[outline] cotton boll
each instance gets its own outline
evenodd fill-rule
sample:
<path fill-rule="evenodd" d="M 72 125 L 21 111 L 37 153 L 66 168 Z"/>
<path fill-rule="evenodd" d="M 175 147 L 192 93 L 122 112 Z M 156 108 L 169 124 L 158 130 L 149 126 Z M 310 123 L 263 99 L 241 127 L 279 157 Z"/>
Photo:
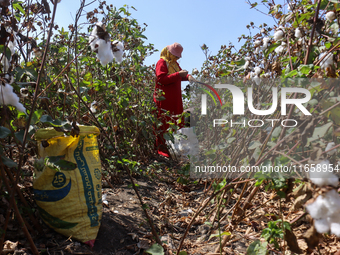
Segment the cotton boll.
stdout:
<path fill-rule="evenodd" d="M 256 40 L 254 43 L 254 47 L 257 47 L 261 45 L 261 41 L 260 40 Z"/>
<path fill-rule="evenodd" d="M 287 9 L 290 11 L 294 10 L 295 8 L 295 3 L 288 3 Z"/>
<path fill-rule="evenodd" d="M 301 30 L 298 28 L 296 28 L 295 31 L 295 37 L 298 38 L 302 38 L 303 35 L 302 34 Z"/>
<path fill-rule="evenodd" d="M 340 237 L 340 223 L 336 222 L 337 223 L 333 222 L 330 224 L 330 228 L 331 234 L 337 235 L 335 236 Z"/>
<path fill-rule="evenodd" d="M 275 51 L 277 54 L 281 54 L 285 51 L 285 47 L 281 45 L 279 46 L 276 48 L 275 47 Z"/>
<path fill-rule="evenodd" d="M 328 215 L 331 216 L 339 213 L 340 211 L 340 197 L 338 193 L 333 189 L 325 194 L 323 202 L 325 206 L 328 210 Z"/>
<path fill-rule="evenodd" d="M 11 55 L 15 54 L 15 44 L 11 41 L 9 40 L 8 44 L 7 45 L 7 46 L 10 50 L 11 51 Z"/>
<path fill-rule="evenodd" d="M 113 47 L 113 53 L 114 57 L 118 63 L 121 63 L 123 59 L 124 47 L 123 43 L 117 40 L 116 40 L 112 43 Z"/>
<path fill-rule="evenodd" d="M 11 105 L 15 107 L 19 111 L 26 113 L 26 109 L 25 108 L 19 101 L 19 97 L 13 92 L 13 88 L 11 85 L 7 84 L 4 85 L 6 86 L 0 85 L 0 104 L 3 105 Z"/>
<path fill-rule="evenodd" d="M 277 30 L 274 34 L 274 40 L 276 41 L 281 40 L 284 36 L 284 32 L 281 30 Z"/>
<path fill-rule="evenodd" d="M 320 219 L 325 217 L 326 215 L 327 217 L 328 210 L 324 203 L 324 199 L 320 194 L 313 203 L 306 205 L 306 209 L 313 219 Z"/>
<path fill-rule="evenodd" d="M 328 219 L 321 218 L 323 219 L 318 219 L 314 221 L 314 226 L 317 232 L 320 233 L 325 233 L 329 231 L 330 230 L 330 226 L 328 221 L 326 220 Z"/>
<path fill-rule="evenodd" d="M 29 95 L 28 90 L 27 88 L 22 88 L 21 87 L 20 92 L 21 97 L 27 97 Z"/>
<path fill-rule="evenodd" d="M 325 68 L 330 67 L 334 64 L 333 58 L 333 54 L 332 53 L 328 53 L 328 54 L 320 63 L 320 67 L 323 69 L 327 69 Z M 319 59 L 320 59 L 326 54 L 327 54 L 327 52 L 324 52 L 319 55 Z"/>
<path fill-rule="evenodd" d="M 336 16 L 334 12 L 332 11 L 331 11 L 327 13 L 325 17 L 326 17 L 327 20 L 332 21 L 337 18 L 336 17 Z"/>
<path fill-rule="evenodd" d="M 328 152 L 326 153 L 331 156 L 334 155 L 337 151 L 338 150 L 334 149 L 330 151 L 329 151 L 328 150 L 332 149 L 335 145 L 335 143 L 333 142 L 329 142 L 331 143 L 328 143 L 325 149 L 326 152 L 327 150 Z"/>
<path fill-rule="evenodd" d="M 269 37 L 265 37 L 264 39 L 263 37 L 263 45 L 261 49 L 263 50 L 267 49 L 269 41 L 270 41 L 270 38 Z"/>
<path fill-rule="evenodd" d="M 260 53 L 260 49 L 261 48 L 257 47 L 254 52 L 255 54 L 259 54 Z"/>
<path fill-rule="evenodd" d="M 262 71 L 261 67 L 258 67 L 258 66 L 254 68 L 254 71 L 257 76 L 259 76 Z"/>
<path fill-rule="evenodd" d="M 106 40 L 99 39 L 97 43 L 98 45 L 98 50 L 97 57 L 100 61 L 103 66 L 104 66 L 113 61 L 114 56 L 113 55 L 111 47 L 111 43 L 109 42 L 104 41 Z"/>
<path fill-rule="evenodd" d="M 329 167 L 330 162 L 327 160 L 325 160 L 316 165 L 315 169 L 316 171 L 310 171 L 310 180 L 315 184 L 319 186 L 324 186 L 328 185 L 335 186 L 335 188 L 338 184 L 338 177 L 334 174 L 332 173 L 330 168 Z M 321 171 L 317 171 L 319 169 L 321 169 Z"/>
<path fill-rule="evenodd" d="M 92 113 L 96 113 L 97 106 L 97 102 L 95 101 L 94 100 L 91 104 L 91 105 L 90 109 Z"/>
<path fill-rule="evenodd" d="M 7 57 L 2 54 L 0 54 L 1 64 L 3 67 L 3 73 L 7 73 L 9 68 L 10 64 L 7 58 Z"/>

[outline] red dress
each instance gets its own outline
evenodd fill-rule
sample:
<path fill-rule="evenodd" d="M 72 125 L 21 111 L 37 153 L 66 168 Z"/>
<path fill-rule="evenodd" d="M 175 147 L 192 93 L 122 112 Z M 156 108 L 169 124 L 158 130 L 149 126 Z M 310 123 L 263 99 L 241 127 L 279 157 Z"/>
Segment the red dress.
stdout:
<path fill-rule="evenodd" d="M 184 78 L 181 77 L 178 72 L 172 74 L 168 74 L 168 70 L 166 60 L 160 59 L 156 65 L 156 83 L 155 90 L 153 98 L 157 106 L 157 117 L 161 120 L 163 125 L 157 129 L 159 134 L 156 138 L 156 147 L 159 154 L 168 157 L 170 156 L 167 148 L 165 142 L 164 135 L 169 127 L 168 120 L 175 124 L 179 117 L 173 115 L 178 115 L 183 113 L 183 107 L 181 87 L 181 81 L 188 81 L 188 75 Z M 157 98 L 159 89 L 163 91 L 164 93 L 165 100 L 158 101 Z M 164 116 L 164 110 L 170 112 L 170 116 Z M 179 124 L 180 128 L 184 126 L 184 120 Z M 180 71 L 182 69 L 179 67 Z"/>

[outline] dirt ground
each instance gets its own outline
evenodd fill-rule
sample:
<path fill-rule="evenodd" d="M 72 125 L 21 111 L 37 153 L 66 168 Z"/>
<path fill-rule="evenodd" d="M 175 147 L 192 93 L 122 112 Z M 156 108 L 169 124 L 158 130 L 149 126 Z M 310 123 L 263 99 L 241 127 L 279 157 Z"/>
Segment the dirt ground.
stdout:
<path fill-rule="evenodd" d="M 155 242 L 137 196 L 131 187 L 129 178 L 122 174 L 111 182 L 112 188 L 103 180 L 103 215 L 100 228 L 93 249 L 69 237 L 62 236 L 48 227 L 41 221 L 44 231 L 44 235 L 32 235 L 34 241 L 41 254 L 46 255 L 88 254 L 99 255 L 131 255 L 146 254 L 145 251 Z M 150 215 L 154 221 L 154 225 L 165 248 L 165 254 L 176 254 L 176 250 L 184 233 L 196 210 L 199 209 L 208 194 L 204 194 L 207 189 L 206 183 L 202 180 L 185 185 L 179 184 L 177 179 L 181 176 L 175 173 L 180 172 L 183 165 L 167 160 L 158 159 L 153 162 L 158 167 L 132 175 L 144 202 L 148 205 Z M 269 221 L 273 220 L 273 215 L 278 215 L 279 208 L 269 192 L 259 192 L 253 200 L 251 209 L 253 213 L 239 223 L 233 230 L 232 235 L 223 250 L 223 254 L 232 255 L 246 254 L 248 246 L 257 239 L 261 239 L 261 233 Z M 215 216 L 213 212 L 214 204 L 205 209 L 195 220 L 187 235 L 182 249 L 191 255 L 218 254 L 214 252 L 219 243 L 219 238 L 210 236 L 218 233 L 216 223 L 212 231 L 207 222 L 212 222 Z M 311 226 L 311 220 L 307 217 L 301 217 L 294 225 L 294 233 L 297 238 L 297 242 L 304 254 L 335 254 L 340 248 L 340 241 L 333 236 L 325 235 L 318 246 L 320 253 L 307 252 L 308 248 L 303 236 Z M 31 255 L 29 244 L 19 226 L 12 220 L 8 228 L 6 235 L 9 247 L 14 248 L 9 252 L 4 252 L 0 254 Z M 225 232 L 225 227 L 230 224 L 230 219 L 233 211 L 233 207 L 238 199 L 242 186 L 236 191 L 223 211 L 224 219 L 220 220 L 220 230 Z M 293 202 L 285 202 L 282 209 L 286 221 L 291 221 L 298 218 L 304 210 L 291 211 Z M 268 254 L 283 254 L 272 249 Z M 0 208 L 0 216 L 5 212 L 4 208 Z M 265 200 L 267 206 L 262 206 Z"/>

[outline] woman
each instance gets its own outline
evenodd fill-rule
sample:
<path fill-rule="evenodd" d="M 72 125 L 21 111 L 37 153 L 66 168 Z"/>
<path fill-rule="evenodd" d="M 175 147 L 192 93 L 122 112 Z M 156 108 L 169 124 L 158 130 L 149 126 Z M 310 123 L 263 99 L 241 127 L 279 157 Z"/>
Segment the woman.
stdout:
<path fill-rule="evenodd" d="M 181 87 L 181 81 L 190 81 L 192 78 L 186 70 L 182 70 L 177 62 L 177 61 L 181 56 L 183 48 L 179 43 L 175 43 L 166 47 L 161 51 L 160 58 L 156 65 L 156 83 L 154 95 L 154 101 L 157 106 L 157 116 L 162 122 L 162 127 L 157 128 L 158 132 L 156 139 L 156 147 L 159 154 L 169 158 L 170 155 L 163 136 L 169 127 L 168 121 L 176 124 L 179 117 L 183 112 L 183 107 Z M 178 124 L 180 128 L 184 126 L 184 120 L 183 120 Z"/>

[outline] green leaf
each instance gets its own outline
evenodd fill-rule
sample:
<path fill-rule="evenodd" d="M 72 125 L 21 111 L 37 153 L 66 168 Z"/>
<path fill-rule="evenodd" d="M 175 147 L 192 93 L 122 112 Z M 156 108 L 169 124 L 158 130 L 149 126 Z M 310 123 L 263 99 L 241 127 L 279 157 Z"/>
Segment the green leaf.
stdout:
<path fill-rule="evenodd" d="M 67 122 L 58 120 L 53 120 L 53 118 L 48 115 L 43 115 L 42 117 L 41 115 L 40 122 L 49 124 L 55 127 L 60 127 L 64 125 L 69 124 Z"/>
<path fill-rule="evenodd" d="M 264 53 L 265 58 L 267 58 L 270 53 L 274 51 L 277 47 L 281 45 L 281 43 L 275 43 L 271 45 L 270 45 Z"/>
<path fill-rule="evenodd" d="M 38 110 L 34 112 L 32 117 L 31 122 L 30 124 L 33 125 L 37 123 L 41 117 L 44 112 L 44 111 L 45 110 L 42 109 Z"/>
<path fill-rule="evenodd" d="M 63 170 L 64 171 L 69 171 L 74 170 L 77 168 L 77 164 L 63 159 L 65 157 L 63 156 L 50 156 L 45 158 L 45 165 L 57 171 Z"/>
<path fill-rule="evenodd" d="M 5 50 L 5 45 L 0 45 L 0 54 L 3 54 L 5 51 L 5 55 L 8 60 L 12 59 L 11 58 L 11 54 L 12 55 L 11 51 L 7 46 Z"/>
<path fill-rule="evenodd" d="M 210 235 L 209 240 L 214 237 L 219 237 L 224 235 L 227 236 L 228 236 L 232 234 L 229 232 L 224 232 L 220 234 L 220 233 Z"/>
<path fill-rule="evenodd" d="M 10 168 L 15 167 L 17 167 L 17 163 L 13 161 L 13 160 L 6 157 L 2 155 L 1 158 L 2 164 L 3 164 Z"/>
<path fill-rule="evenodd" d="M 251 244 L 250 245 L 247 250 L 246 255 L 266 255 L 267 253 L 267 242 L 261 242 L 260 240 L 256 240 Z"/>
<path fill-rule="evenodd" d="M 182 251 L 178 254 L 181 255 L 188 255 L 186 251 Z"/>
<path fill-rule="evenodd" d="M 164 250 L 162 246 L 158 244 L 153 244 L 149 249 L 144 252 L 154 255 L 164 255 Z"/>
<path fill-rule="evenodd" d="M 1 126 L 0 129 L 0 139 L 6 138 L 10 133 L 11 135 L 11 132 L 8 128 Z"/>
<path fill-rule="evenodd" d="M 18 3 L 13 3 L 13 5 L 12 5 L 15 10 L 19 10 L 21 13 L 25 15 L 25 12 L 21 5 Z"/>
<path fill-rule="evenodd" d="M 298 68 L 298 69 L 302 74 L 307 75 L 308 75 L 311 70 L 312 70 L 313 66 L 312 64 L 308 65 L 300 65 Z"/>

